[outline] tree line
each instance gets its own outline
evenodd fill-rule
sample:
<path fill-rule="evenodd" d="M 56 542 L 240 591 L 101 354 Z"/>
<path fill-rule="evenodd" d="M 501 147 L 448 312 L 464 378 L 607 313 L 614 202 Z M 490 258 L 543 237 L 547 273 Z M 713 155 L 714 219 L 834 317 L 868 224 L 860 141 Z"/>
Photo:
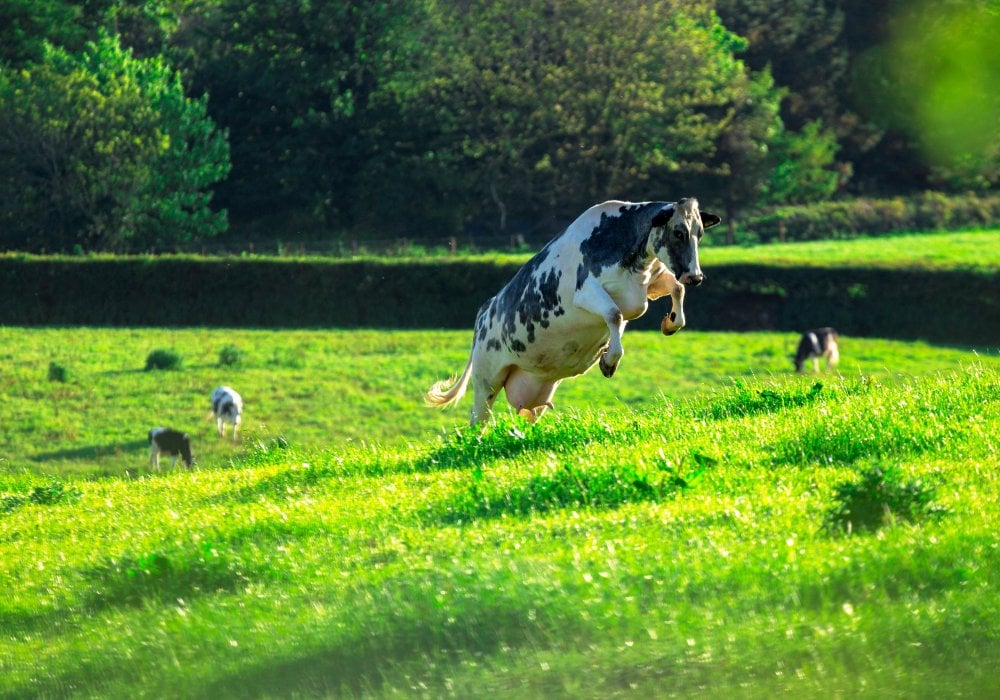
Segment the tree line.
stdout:
<path fill-rule="evenodd" d="M 986 0 L 943 0 L 932 5 L 894 0 L 622 0 L 613 4 L 587 0 L 279 0 L 248 3 L 244 0 L 0 0 L 0 248 L 35 250 L 158 250 L 222 235 L 368 239 L 554 231 L 590 204 L 610 198 L 649 199 L 698 195 L 728 220 L 777 204 L 817 202 L 843 196 L 995 190 L 1000 172 L 997 81 L 1000 64 L 990 42 L 1000 26 L 994 5 Z"/>

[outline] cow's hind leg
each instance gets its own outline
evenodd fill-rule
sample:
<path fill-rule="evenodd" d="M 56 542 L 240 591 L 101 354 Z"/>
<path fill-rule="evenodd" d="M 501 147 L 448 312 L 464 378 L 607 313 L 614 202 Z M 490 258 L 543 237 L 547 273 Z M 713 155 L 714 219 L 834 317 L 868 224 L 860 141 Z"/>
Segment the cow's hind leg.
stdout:
<path fill-rule="evenodd" d="M 474 426 L 489 420 L 492 416 L 492 407 L 499 393 L 503 387 L 511 370 L 511 365 L 507 364 L 508 358 L 504 358 L 495 351 L 486 351 L 474 358 L 473 373 L 471 380 L 473 386 L 474 400 L 470 416 L 470 425 Z"/>

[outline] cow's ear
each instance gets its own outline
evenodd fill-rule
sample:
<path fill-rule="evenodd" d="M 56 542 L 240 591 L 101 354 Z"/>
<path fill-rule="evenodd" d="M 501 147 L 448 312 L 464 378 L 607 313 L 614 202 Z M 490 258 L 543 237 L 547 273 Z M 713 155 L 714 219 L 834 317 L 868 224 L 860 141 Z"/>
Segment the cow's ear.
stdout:
<path fill-rule="evenodd" d="M 652 228 L 659 228 L 667 225 L 674 213 L 674 206 L 668 206 L 658 212 L 653 218 L 651 224 Z"/>
<path fill-rule="evenodd" d="M 699 212 L 704 229 L 706 230 L 721 223 L 721 218 L 714 214 L 707 212 Z"/>

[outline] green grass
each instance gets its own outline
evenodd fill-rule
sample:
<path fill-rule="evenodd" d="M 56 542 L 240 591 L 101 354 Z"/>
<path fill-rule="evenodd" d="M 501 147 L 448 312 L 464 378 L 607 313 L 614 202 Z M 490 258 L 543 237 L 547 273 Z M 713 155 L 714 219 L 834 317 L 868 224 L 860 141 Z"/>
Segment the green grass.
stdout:
<path fill-rule="evenodd" d="M 766 370 L 724 388 L 706 387 L 636 403 L 606 399 L 596 408 L 565 408 L 530 427 L 507 414 L 482 434 L 465 428 L 392 446 L 328 441 L 327 448 L 270 442 L 233 461 L 208 459 L 197 470 L 63 483 L 11 469 L 0 477 L 0 492 L 15 498 L 0 513 L 0 695 L 12 697 L 574 697 L 992 697 L 1000 655 L 1000 553 L 996 534 L 1000 529 L 1000 371 L 993 360 L 953 360 L 948 351 L 908 345 L 849 341 L 851 352 L 908 369 L 796 378 Z M 320 358 L 334 368 L 379 362 L 362 333 L 341 344 L 328 333 L 284 338 L 304 377 L 285 391 L 317 390 Z M 90 331 L 106 342 L 105 369 L 88 368 L 83 354 L 65 360 L 88 393 L 102 370 L 134 379 L 153 335 Z M 154 345 L 179 349 L 186 362 L 171 378 L 214 372 L 202 358 L 217 356 L 216 335 L 194 332 L 161 333 Z M 678 347 L 674 339 L 626 337 L 626 362 L 614 379 L 638 380 L 639 357 Z M 883 515 L 851 533 L 829 524 L 862 502 Z M 248 373 L 275 351 L 262 333 L 251 346 L 239 335 L 228 341 L 248 348 Z M 433 374 L 462 354 L 457 347 L 419 355 Z M 738 336 L 783 355 L 782 336 Z M 937 354 L 953 369 L 907 373 Z M 382 341 L 406 355 L 408 334 L 390 334 Z M 708 337 L 690 333 L 688 351 L 714 349 Z M 123 350 L 129 336 L 143 351 Z"/>
<path fill-rule="evenodd" d="M 701 263 L 708 270 L 714 265 L 731 264 L 745 264 L 793 266 L 916 268 L 995 272 L 1000 266 L 1000 229 L 978 231 L 888 235 L 844 240 L 830 240 L 782 244 L 778 243 L 745 247 L 712 246 L 708 239 L 701 251 Z"/>
<path fill-rule="evenodd" d="M 399 446 L 426 441 L 467 423 L 471 395 L 452 410 L 436 411 L 423 407 L 422 394 L 432 383 L 461 371 L 467 358 L 471 331 L 280 331 L 184 329 L 0 328 L 0 470 L 56 475 L 62 478 L 137 475 L 148 471 L 147 431 L 154 426 L 170 426 L 190 433 L 196 458 L 205 468 L 223 465 L 243 452 L 246 446 L 217 438 L 210 414 L 210 390 L 223 383 L 238 389 L 246 403 L 243 433 L 250 445 L 282 436 L 296 448 L 315 449 L 365 443 Z M 814 379 L 792 375 L 789 357 L 798 339 L 791 333 L 698 333 L 686 330 L 668 339 L 655 332 L 627 331 L 624 340 L 626 351 L 619 373 L 610 381 L 596 371 L 564 382 L 554 399 L 559 412 L 574 409 L 606 410 L 662 405 L 661 396 L 673 401 L 709 395 L 737 382 L 761 377 L 789 387 L 810 387 Z M 902 378 L 958 368 L 978 357 L 968 350 L 875 339 L 842 338 L 840 373 L 846 377 Z M 158 349 L 177 353 L 180 369 L 144 371 L 147 355 Z M 979 357 L 989 366 L 1000 366 L 996 349 L 981 349 Z M 51 381 L 47 368 L 54 363 L 65 369 L 65 381 Z M 222 352 L 240 355 L 237 363 L 220 362 Z M 502 413 L 508 410 L 503 398 L 497 403 Z"/>

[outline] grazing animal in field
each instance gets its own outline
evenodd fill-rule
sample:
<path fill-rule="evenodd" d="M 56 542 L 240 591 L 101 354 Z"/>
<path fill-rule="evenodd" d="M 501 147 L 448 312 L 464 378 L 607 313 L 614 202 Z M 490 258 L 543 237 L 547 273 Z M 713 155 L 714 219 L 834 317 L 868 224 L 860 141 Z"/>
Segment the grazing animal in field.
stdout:
<path fill-rule="evenodd" d="M 826 357 L 827 368 L 836 366 L 839 360 L 838 335 L 835 329 L 828 327 L 808 331 L 802 334 L 796 353 L 793 357 L 796 372 L 802 372 L 804 364 L 811 359 L 815 373 L 819 371 L 819 357 Z"/>
<path fill-rule="evenodd" d="M 233 427 L 232 432 L 232 440 L 236 440 L 239 427 L 242 419 L 243 403 L 241 396 L 234 390 L 227 386 L 220 386 L 213 391 L 211 396 L 212 412 L 216 420 L 218 435 L 225 436 L 225 423 L 231 423 Z"/>
<path fill-rule="evenodd" d="M 628 321 L 644 315 L 649 300 L 671 295 L 672 307 L 660 326 L 667 336 L 684 327 L 683 300 L 685 285 L 698 286 L 704 278 L 698 260 L 698 243 L 705 230 L 720 223 L 719 217 L 699 210 L 697 199 L 688 198 L 675 202 L 642 202 L 609 201 L 589 208 L 520 269 L 503 288 L 480 308 L 476 319 L 471 355 L 460 378 L 434 383 L 424 399 L 429 406 L 447 406 L 460 400 L 471 381 L 475 396 L 470 421 L 472 426 L 491 417 L 493 402 L 503 388 L 510 404 L 531 422 L 549 408 L 560 380 L 583 373 L 597 363 L 605 377 L 612 377 L 623 356 L 622 334 Z"/>
<path fill-rule="evenodd" d="M 182 459 L 186 466 L 191 467 L 194 462 L 192 454 L 189 436 L 185 433 L 169 428 L 157 427 L 149 430 L 148 437 L 150 448 L 150 465 L 158 471 L 160 467 L 159 461 L 161 453 L 172 457 L 171 468 L 175 466 L 178 456 Z"/>

